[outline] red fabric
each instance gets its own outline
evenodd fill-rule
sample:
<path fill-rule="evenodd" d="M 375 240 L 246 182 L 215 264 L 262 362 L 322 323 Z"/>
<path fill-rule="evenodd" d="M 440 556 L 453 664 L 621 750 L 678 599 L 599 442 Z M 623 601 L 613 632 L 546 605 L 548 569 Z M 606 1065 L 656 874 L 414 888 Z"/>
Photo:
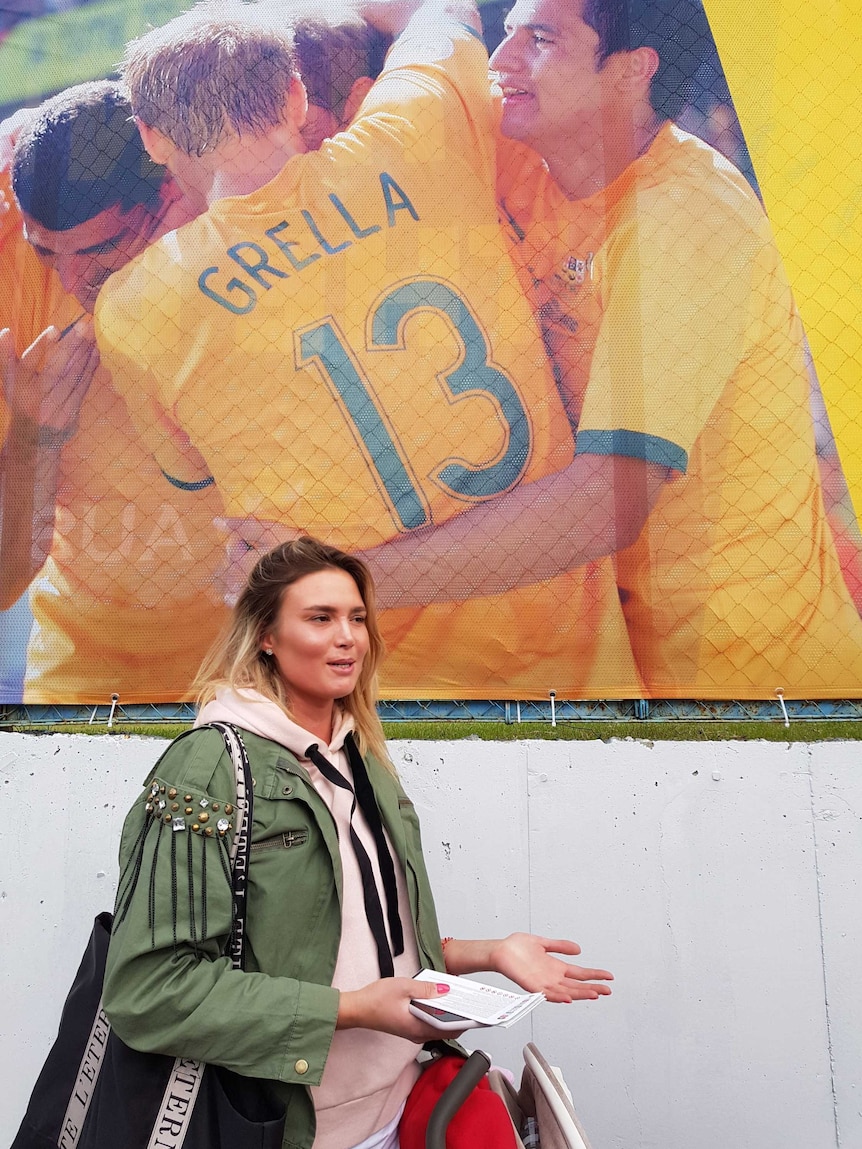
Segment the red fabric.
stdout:
<path fill-rule="evenodd" d="M 487 1079 L 483 1078 L 451 1121 L 446 1134 L 446 1149 L 515 1149 L 516 1143 L 512 1124 L 502 1099 L 491 1091 Z M 427 1066 L 408 1097 L 399 1128 L 400 1149 L 425 1149 L 426 1128 L 434 1106 L 464 1063 L 458 1056 L 445 1056 Z"/>

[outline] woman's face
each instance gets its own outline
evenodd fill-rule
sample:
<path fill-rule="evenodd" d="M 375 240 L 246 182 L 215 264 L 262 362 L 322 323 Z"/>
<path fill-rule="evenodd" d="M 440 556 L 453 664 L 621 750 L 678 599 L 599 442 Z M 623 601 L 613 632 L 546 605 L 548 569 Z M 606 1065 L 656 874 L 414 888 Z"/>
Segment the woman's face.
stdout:
<path fill-rule="evenodd" d="M 369 645 L 365 606 L 357 585 L 351 576 L 342 569 L 328 568 L 303 577 L 286 588 L 274 628 L 262 638 L 261 647 L 271 651 L 280 677 L 284 683 L 292 711 L 300 721 L 303 714 L 319 714 L 322 707 L 350 694 L 356 686 Z"/>

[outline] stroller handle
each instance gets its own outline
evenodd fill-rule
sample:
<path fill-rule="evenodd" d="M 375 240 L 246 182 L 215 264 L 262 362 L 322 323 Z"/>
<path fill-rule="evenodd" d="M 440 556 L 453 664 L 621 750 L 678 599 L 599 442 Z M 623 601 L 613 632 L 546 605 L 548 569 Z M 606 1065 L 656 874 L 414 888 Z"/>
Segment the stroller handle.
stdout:
<path fill-rule="evenodd" d="M 477 1050 L 470 1055 L 454 1079 L 444 1091 L 436 1104 L 428 1121 L 425 1144 L 426 1149 L 445 1149 L 446 1133 L 449 1124 L 457 1111 L 475 1087 L 490 1068 L 490 1059 L 484 1052 Z"/>

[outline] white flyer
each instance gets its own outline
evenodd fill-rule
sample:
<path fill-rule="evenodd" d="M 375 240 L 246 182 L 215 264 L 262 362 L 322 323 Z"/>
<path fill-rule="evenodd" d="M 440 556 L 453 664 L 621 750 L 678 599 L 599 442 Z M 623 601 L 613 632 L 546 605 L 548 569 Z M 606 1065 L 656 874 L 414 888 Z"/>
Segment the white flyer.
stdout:
<path fill-rule="evenodd" d="M 450 989 L 448 993 L 432 1000 L 434 1005 L 449 1012 L 486 1025 L 507 1028 L 534 1009 L 539 1003 L 545 1000 L 544 995 L 540 993 L 526 994 L 510 991 L 465 977 L 460 977 L 423 968 L 415 977 L 420 981 L 429 981 L 448 984 Z"/>

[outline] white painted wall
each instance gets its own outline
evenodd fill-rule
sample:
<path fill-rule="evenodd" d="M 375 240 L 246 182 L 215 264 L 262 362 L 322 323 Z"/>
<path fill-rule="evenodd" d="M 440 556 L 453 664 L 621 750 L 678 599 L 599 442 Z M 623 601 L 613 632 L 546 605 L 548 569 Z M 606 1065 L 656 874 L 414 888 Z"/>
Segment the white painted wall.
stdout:
<path fill-rule="evenodd" d="M 394 742 L 393 755 L 422 816 L 426 850 L 444 933 L 484 936 L 519 928 L 573 937 L 583 945 L 583 963 L 613 968 L 617 980 L 612 998 L 567 1007 L 546 1005 L 512 1031 L 482 1035 L 481 1042 L 502 1064 L 518 1065 L 521 1045 L 531 1038 L 564 1070 L 595 1149 L 849 1149 L 862 1145 L 862 931 L 857 880 L 862 870 L 862 782 L 858 744 L 682 743 L 488 743 L 471 740 L 453 743 Z M 60 1008 L 96 912 L 113 902 L 116 844 L 122 817 L 163 744 L 148 739 L 0 734 L 0 998 L 3 1020 L 0 1143 L 9 1144 L 56 1028 Z"/>

